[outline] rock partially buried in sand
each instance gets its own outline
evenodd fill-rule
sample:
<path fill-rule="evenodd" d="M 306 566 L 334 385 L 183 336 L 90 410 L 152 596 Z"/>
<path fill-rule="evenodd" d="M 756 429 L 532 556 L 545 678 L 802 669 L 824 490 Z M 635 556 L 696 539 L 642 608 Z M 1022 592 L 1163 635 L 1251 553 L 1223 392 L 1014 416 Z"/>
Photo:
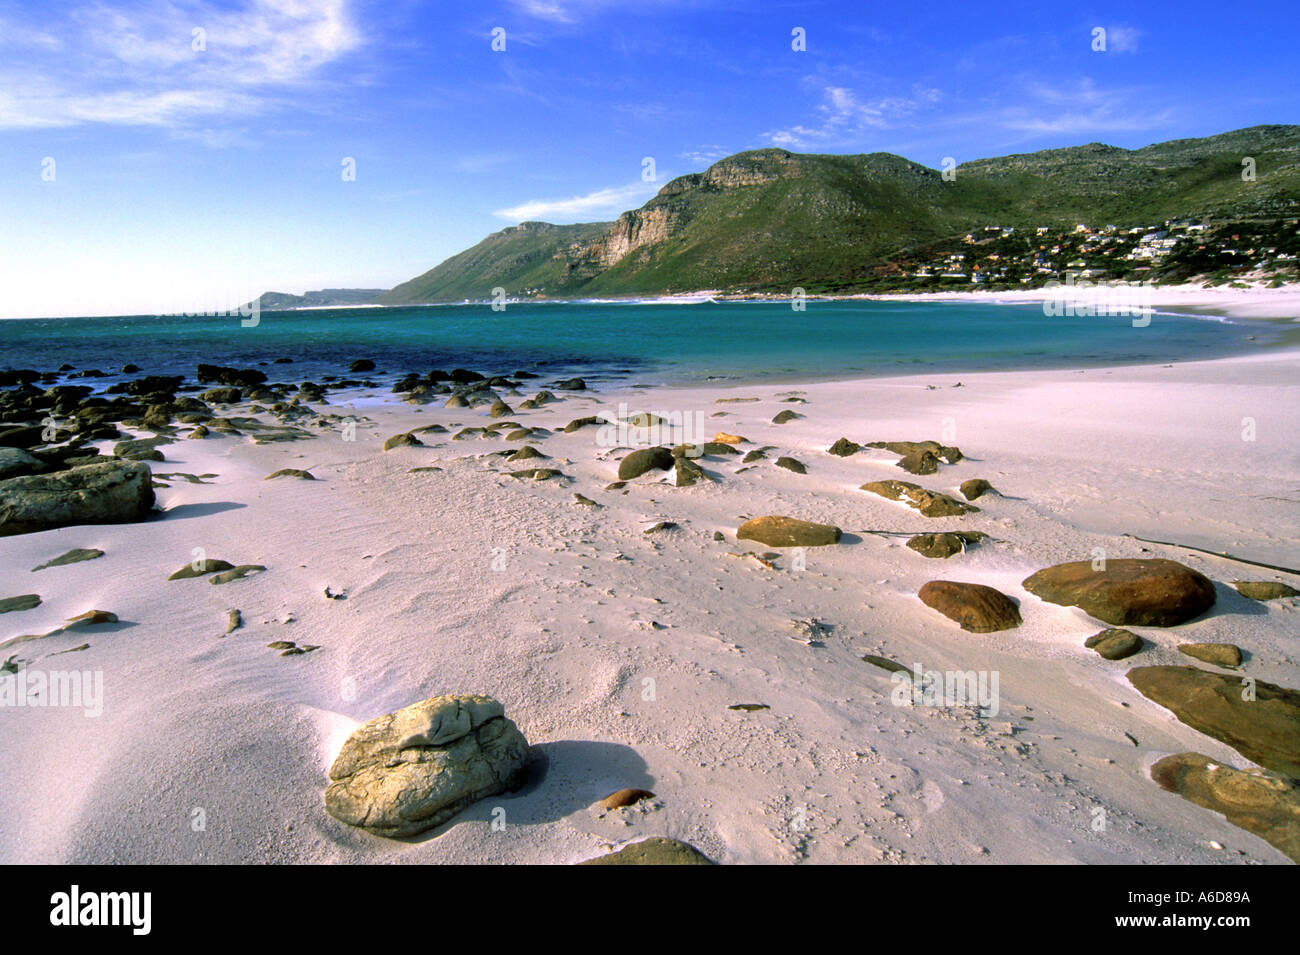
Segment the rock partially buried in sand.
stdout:
<path fill-rule="evenodd" d="M 776 459 L 775 465 L 798 474 L 807 474 L 806 466 L 795 458 L 787 456 L 781 456 Z"/>
<path fill-rule="evenodd" d="M 785 516 L 774 515 L 751 519 L 740 526 L 736 535 L 738 540 L 754 540 L 771 547 L 828 546 L 839 542 L 842 536 L 841 528 L 835 526 L 804 521 Z"/>
<path fill-rule="evenodd" d="M 1239 647 L 1229 643 L 1193 643 L 1179 645 L 1177 649 L 1184 654 L 1208 663 L 1222 667 L 1237 667 L 1241 665 L 1243 657 L 1242 652 Z"/>
<path fill-rule="evenodd" d="M 65 631 L 85 627 L 119 622 L 118 616 L 111 612 L 94 609 L 68 619 L 61 629 Z"/>
<path fill-rule="evenodd" d="M 907 546 L 927 558 L 945 559 L 955 554 L 964 552 L 967 546 L 984 539 L 988 536 L 981 532 L 948 532 L 916 535 L 908 540 Z"/>
<path fill-rule="evenodd" d="M 936 517 L 957 516 L 980 511 L 978 507 L 963 503 L 947 495 L 930 491 L 915 484 L 894 480 L 884 480 L 861 485 L 860 489 L 897 501 L 903 501 L 926 517 Z"/>
<path fill-rule="evenodd" d="M 53 567 L 66 565 L 94 559 L 104 556 L 104 551 L 94 548 L 75 548 L 55 558 L 32 569 L 34 572 Z"/>
<path fill-rule="evenodd" d="M 920 454 L 927 451 L 948 464 L 955 464 L 964 458 L 959 448 L 950 446 L 944 446 L 934 441 L 927 440 L 919 442 L 904 441 L 894 442 L 870 442 L 864 446 L 870 448 L 887 450 L 904 457 Z"/>
<path fill-rule="evenodd" d="M 625 788 L 611 794 L 598 802 L 597 806 L 601 809 L 609 811 L 634 805 L 644 800 L 656 798 L 654 793 L 645 789 L 633 788 Z"/>
<path fill-rule="evenodd" d="M 558 477 L 566 477 L 560 470 L 552 468 L 528 468 L 524 469 L 505 472 L 510 476 L 519 479 L 529 479 L 537 481 L 543 481 Z"/>
<path fill-rule="evenodd" d="M 403 433 L 391 437 L 384 442 L 383 450 L 387 451 L 397 447 L 408 446 L 422 446 L 422 442 L 411 433 Z"/>
<path fill-rule="evenodd" d="M 209 583 L 216 585 L 231 582 L 245 577 L 249 575 L 265 572 L 266 566 L 248 564 L 246 565 L 239 565 L 215 575 L 209 579 Z"/>
<path fill-rule="evenodd" d="M 686 457 L 675 458 L 674 471 L 674 484 L 678 487 L 687 487 L 692 486 L 701 480 L 712 480 L 701 468 Z"/>
<path fill-rule="evenodd" d="M 289 468 L 284 468 L 276 471 L 267 476 L 264 480 L 269 480 L 284 477 L 291 477 L 303 480 L 316 480 L 314 476 L 308 470 Z"/>
<path fill-rule="evenodd" d="M 40 605 L 42 601 L 38 594 L 28 594 L 5 598 L 0 598 L 0 614 L 32 609 Z"/>
<path fill-rule="evenodd" d="M 126 523 L 140 521 L 148 516 L 155 502 L 151 471 L 147 464 L 116 460 L 86 465 L 48 474 L 11 478 L 0 482 L 0 536 L 26 533 L 73 525 Z"/>
<path fill-rule="evenodd" d="M 1101 631 L 1085 640 L 1084 647 L 1095 650 L 1102 658 L 1109 660 L 1120 660 L 1138 653 L 1144 647 L 1142 638 L 1124 629 L 1113 628 Z"/>
<path fill-rule="evenodd" d="M 918 595 L 922 602 L 959 624 L 963 630 L 975 633 L 990 633 L 1018 627 L 1022 622 L 1017 606 L 1010 598 L 993 588 L 984 585 L 951 581 L 931 581 L 922 586 Z"/>
<path fill-rule="evenodd" d="M 169 576 L 167 580 L 191 579 L 211 573 L 215 573 L 234 569 L 234 564 L 218 559 L 205 559 L 200 561 L 194 561 L 184 566 Z"/>
<path fill-rule="evenodd" d="M 325 809 L 338 820 L 390 837 L 412 836 L 439 825 L 479 799 L 517 788 L 522 782 L 528 744 L 496 699 L 476 695 L 450 695 L 431 698 L 363 724 L 347 739 L 329 771 L 331 782 L 325 793 Z"/>
<path fill-rule="evenodd" d="M 596 416 L 585 416 L 569 421 L 562 430 L 566 433 L 572 433 L 586 427 L 595 426 L 603 426 L 606 422 L 602 419 Z"/>
<path fill-rule="evenodd" d="M 783 424 L 803 417 L 804 416 L 788 409 L 780 412 L 772 419 L 772 424 Z"/>
<path fill-rule="evenodd" d="M 1248 598 L 1260 601 L 1265 601 L 1289 597 L 1300 596 L 1300 591 L 1284 583 L 1273 581 L 1251 581 L 1239 580 L 1232 583 L 1239 593 Z"/>
<path fill-rule="evenodd" d="M 631 480 L 653 469 L 668 470 L 673 469 L 675 460 L 669 448 L 661 446 L 634 450 L 620 461 L 618 472 L 618 480 Z"/>
<path fill-rule="evenodd" d="M 903 456 L 895 465 L 910 473 L 920 475 L 928 475 L 936 473 L 939 468 L 939 459 L 931 450 L 920 450 Z"/>
<path fill-rule="evenodd" d="M 1215 603 L 1216 595 L 1212 582 L 1200 573 L 1177 562 L 1165 559 L 1112 559 L 1104 562 L 1101 569 L 1094 569 L 1092 562 L 1082 561 L 1059 564 L 1034 573 L 1022 583 L 1025 589 L 1047 602 L 1078 607 L 1090 615 L 1111 625 L 1174 626 L 1200 615 Z"/>
<path fill-rule="evenodd" d="M 1300 864 L 1300 785 L 1294 780 L 1239 770 L 1213 762 L 1208 757 L 1195 753 L 1182 753 L 1165 757 L 1152 766 L 1151 778 L 1164 789 L 1180 795 L 1197 805 L 1223 814 L 1229 822 L 1264 839 L 1294 861 Z"/>
<path fill-rule="evenodd" d="M 742 436 L 721 431 L 715 434 L 712 440 L 716 443 L 722 443 L 732 445 L 743 443 L 748 443 L 748 439 Z"/>
<path fill-rule="evenodd" d="M 980 478 L 964 481 L 960 486 L 960 491 L 968 501 L 973 501 L 987 493 L 997 493 L 995 488 L 987 480 Z"/>
<path fill-rule="evenodd" d="M 830 454 L 843 457 L 851 456 L 861 450 L 861 445 L 852 441 L 846 437 L 841 437 L 827 449 Z"/>
<path fill-rule="evenodd" d="M 689 844 L 672 839 L 656 837 L 629 845 L 616 852 L 581 862 L 580 865 L 715 865 L 715 863 Z"/>
<path fill-rule="evenodd" d="M 1253 681 L 1253 694 L 1239 676 L 1221 674 L 1189 666 L 1149 666 L 1130 669 L 1127 679 L 1146 697 L 1170 710 L 1183 723 L 1230 746 L 1260 765 L 1292 777 L 1300 777 L 1300 692 L 1263 681 Z"/>
<path fill-rule="evenodd" d="M 526 444 L 505 457 L 506 462 L 534 459 L 545 459 L 548 457 L 533 446 Z"/>

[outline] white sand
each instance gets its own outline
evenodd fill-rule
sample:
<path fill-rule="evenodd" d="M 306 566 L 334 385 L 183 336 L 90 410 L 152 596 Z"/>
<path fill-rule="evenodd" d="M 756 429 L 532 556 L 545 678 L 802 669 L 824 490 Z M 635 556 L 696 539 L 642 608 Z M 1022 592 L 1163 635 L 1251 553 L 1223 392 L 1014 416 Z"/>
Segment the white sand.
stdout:
<path fill-rule="evenodd" d="M 1231 641 L 1248 650 L 1247 675 L 1300 687 L 1297 601 L 1247 602 L 1224 581 L 1298 578 L 1120 536 L 1128 532 L 1291 566 L 1300 565 L 1300 352 L 1265 350 L 1244 358 L 1156 367 L 923 376 L 807 385 L 666 389 L 579 395 L 511 419 L 548 428 L 628 402 L 631 410 L 702 411 L 709 425 L 779 449 L 741 474 L 740 457 L 703 461 L 718 482 L 684 489 L 660 483 L 659 471 L 612 492 L 617 459 L 590 428 L 536 442 L 572 480 L 520 481 L 503 475 L 505 441 L 428 435 L 429 447 L 381 451 L 383 438 L 420 425 L 487 425 L 483 410 L 358 405 L 368 420 L 350 443 L 334 432 L 308 442 L 259 446 L 234 437 L 176 441 L 155 471 L 217 472 L 212 484 L 175 483 L 158 493 L 164 513 L 147 524 L 69 529 L 0 539 L 5 595 L 40 592 L 39 609 L 0 615 L 0 638 L 45 631 L 92 606 L 119 614 L 121 624 L 15 647 L 34 669 L 81 668 L 103 671 L 105 712 L 95 719 L 71 709 L 0 709 L 0 862 L 574 862 L 644 835 L 674 835 L 725 862 L 1188 863 L 1287 861 L 1264 841 L 1154 785 L 1146 771 L 1159 756 L 1192 749 L 1237 767 L 1249 762 L 1141 697 L 1123 678 L 1129 665 L 1190 662 L 1173 648 L 1181 642 Z M 344 736 L 362 721 L 429 696 L 452 691 L 494 694 L 550 765 L 522 794 L 483 800 L 431 835 L 408 843 L 377 838 L 334 821 L 322 808 L 327 769 Z M 1110 556 L 1172 556 L 1219 582 L 1219 603 L 1208 617 L 1174 629 L 1134 628 L 1152 644 L 1130 661 L 1105 662 L 1081 644 L 1103 626 L 1078 611 L 1041 602 L 1019 586 L 1030 572 L 1060 561 L 1090 558 L 1099 546 Z M 860 661 L 868 651 L 927 668 L 997 671 L 1001 712 L 892 706 L 889 674 Z M 987 583 L 1022 601 L 1023 627 L 991 635 L 969 635 L 916 599 L 918 587 L 936 577 Z M 773 512 L 838 524 L 849 536 L 838 547 L 808 550 L 805 571 L 785 552 L 772 570 L 728 554 L 767 549 L 733 540 L 740 520 Z M 898 477 L 951 493 L 969 477 L 986 477 L 1007 496 L 980 499 L 981 514 L 935 521 L 857 488 L 868 480 Z M 968 459 L 923 479 L 904 474 L 885 451 L 837 459 L 823 450 L 842 434 L 857 441 L 941 439 L 961 446 Z M 874 530 L 919 531 L 981 529 L 997 539 L 946 561 L 928 560 Z M 209 557 L 267 565 L 267 573 L 222 586 L 165 579 L 201 546 Z M 655 790 L 659 802 L 600 817 L 590 804 L 627 785 Z M 30 573 L 30 568 L 75 546 L 104 549 L 99 560 Z M 796 639 L 790 621 L 812 617 L 831 626 L 819 647 Z M 275 639 L 322 645 L 308 656 L 282 657 L 265 645 Z M 260 480 L 280 467 L 309 467 L 319 481 Z M 772 465 L 782 452 L 807 464 L 804 477 Z M 245 628 L 223 638 L 228 607 L 242 609 Z M 788 407 L 807 417 L 779 427 L 769 420 Z M 680 530 L 643 535 L 656 520 L 677 521 Z M 759 396 L 759 403 L 714 404 L 722 396 Z M 768 703 L 770 711 L 728 711 L 741 702 Z M 506 830 L 491 829 L 493 808 L 505 808 Z M 1243 418 L 1255 419 L 1256 441 L 1242 440 Z M 603 504 L 596 510 L 574 503 L 575 490 Z M 807 404 L 780 402 L 796 390 Z"/>
<path fill-rule="evenodd" d="M 1300 323 L 1300 283 L 1287 283 L 1276 288 L 1258 285 L 1243 289 L 1221 286 L 1207 288 L 1198 284 L 1156 286 L 1151 289 L 1149 304 L 1159 310 L 1185 310 L 1213 312 L 1251 319 L 1282 319 Z M 849 296 L 869 299 L 907 301 L 961 301 L 991 303 L 1039 303 L 1061 294 L 1063 290 L 1025 289 L 999 292 L 986 290 Z M 1080 294 L 1086 294 L 1087 286 L 1081 286 Z"/>

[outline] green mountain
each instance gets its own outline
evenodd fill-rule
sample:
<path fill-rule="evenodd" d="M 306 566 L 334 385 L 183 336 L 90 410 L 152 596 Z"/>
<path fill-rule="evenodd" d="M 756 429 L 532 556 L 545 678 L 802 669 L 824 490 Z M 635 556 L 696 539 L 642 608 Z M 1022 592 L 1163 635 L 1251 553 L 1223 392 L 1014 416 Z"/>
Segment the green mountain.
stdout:
<path fill-rule="evenodd" d="M 401 304 L 489 299 L 495 287 L 502 287 L 513 297 L 536 290 L 557 288 L 565 272 L 564 254 L 573 246 L 580 247 L 597 240 L 610 227 L 611 223 L 588 223 L 572 225 L 555 225 L 543 222 L 524 222 L 490 235 L 475 246 L 448 259 L 429 271 L 395 287 L 380 298 L 382 304 Z"/>
<path fill-rule="evenodd" d="M 616 222 L 557 226 L 533 221 L 501 231 L 379 298 L 385 304 L 488 299 L 497 286 L 511 296 L 559 297 L 669 293 L 708 289 L 735 290 L 845 289 L 872 276 L 879 263 L 915 248 L 989 226 L 1067 230 L 1079 223 L 1128 227 L 1158 225 L 1169 219 L 1278 218 L 1300 214 L 1300 126 L 1259 126 L 1206 138 L 1170 141 L 1134 150 L 1096 144 L 972 161 L 959 165 L 949 181 L 938 171 L 888 153 L 847 156 L 798 154 L 779 149 L 754 150 L 725 158 L 703 171 L 674 179 L 641 208 L 623 213 Z M 1243 181 L 1243 159 L 1253 159 L 1254 181 Z"/>

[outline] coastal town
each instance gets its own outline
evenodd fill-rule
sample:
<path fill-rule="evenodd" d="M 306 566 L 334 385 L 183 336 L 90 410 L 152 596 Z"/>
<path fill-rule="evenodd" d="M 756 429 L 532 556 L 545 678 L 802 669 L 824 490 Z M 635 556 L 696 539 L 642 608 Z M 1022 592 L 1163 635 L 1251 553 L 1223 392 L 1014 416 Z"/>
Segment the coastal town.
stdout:
<path fill-rule="evenodd" d="M 874 291 L 925 291 L 977 287 L 1001 290 L 1036 288 L 1053 282 L 1086 281 L 1176 283 L 1197 282 L 1206 286 L 1251 287 L 1257 285 L 1277 287 L 1300 278 L 1300 217 L 1230 220 L 1169 219 L 1161 223 L 1128 228 L 1080 223 L 1069 229 L 1039 226 L 1030 231 L 996 224 L 895 255 L 879 265 L 864 283 Z"/>

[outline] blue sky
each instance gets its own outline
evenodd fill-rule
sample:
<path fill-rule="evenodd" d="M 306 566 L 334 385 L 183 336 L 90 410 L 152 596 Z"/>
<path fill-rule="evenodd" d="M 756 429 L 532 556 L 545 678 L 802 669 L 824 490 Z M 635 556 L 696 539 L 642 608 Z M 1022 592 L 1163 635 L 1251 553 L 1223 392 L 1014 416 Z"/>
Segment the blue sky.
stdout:
<path fill-rule="evenodd" d="M 724 0 L 512 0 L 452 4 L 383 0 L 271 0 L 19 3 L 0 0 L 0 317 L 108 314 L 226 308 L 266 290 L 392 286 L 521 218 L 566 222 L 610 219 L 648 199 L 667 180 L 740 150 L 775 145 L 803 152 L 896 152 L 925 165 L 1098 141 L 1129 147 L 1266 123 L 1300 123 L 1299 28 L 1294 2 L 900 4 L 875 1 L 738 5 Z M 1107 30 L 1105 52 L 1092 50 L 1097 27 Z M 793 29 L 805 30 L 806 50 L 792 50 Z M 645 157 L 654 158 L 656 182 L 642 179 Z M 505 50 L 491 49 L 496 28 L 505 30 Z"/>

